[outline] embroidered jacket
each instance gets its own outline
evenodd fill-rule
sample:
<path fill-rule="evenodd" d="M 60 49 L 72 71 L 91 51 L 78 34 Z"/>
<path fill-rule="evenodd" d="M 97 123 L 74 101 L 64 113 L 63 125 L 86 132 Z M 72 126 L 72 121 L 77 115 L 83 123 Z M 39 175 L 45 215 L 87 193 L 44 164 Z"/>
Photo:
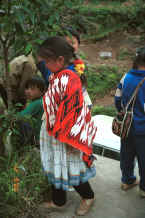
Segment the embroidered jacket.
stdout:
<path fill-rule="evenodd" d="M 60 141 L 68 144 L 83 152 L 89 156 L 92 154 L 92 143 L 96 133 L 97 128 L 94 125 L 94 123 L 91 118 L 91 114 L 89 110 L 84 101 L 81 82 L 79 76 L 71 70 L 66 69 L 55 74 L 51 74 L 49 78 L 50 83 L 47 91 L 43 98 L 44 110 L 46 114 L 47 127 L 48 134 L 53 136 Z"/>
<path fill-rule="evenodd" d="M 72 71 L 77 73 L 80 77 L 84 72 L 85 68 L 85 66 L 84 62 L 80 59 L 77 59 L 73 61 L 73 63 L 68 66 L 67 69 L 72 70 Z M 44 79 L 47 86 L 48 86 L 49 82 L 49 78 L 51 74 L 51 72 L 46 66 L 44 61 L 40 61 L 37 65 L 37 67 L 41 73 Z M 92 107 L 92 102 L 88 93 L 86 87 L 83 87 L 83 94 L 85 101 L 87 105 L 91 110 Z"/>

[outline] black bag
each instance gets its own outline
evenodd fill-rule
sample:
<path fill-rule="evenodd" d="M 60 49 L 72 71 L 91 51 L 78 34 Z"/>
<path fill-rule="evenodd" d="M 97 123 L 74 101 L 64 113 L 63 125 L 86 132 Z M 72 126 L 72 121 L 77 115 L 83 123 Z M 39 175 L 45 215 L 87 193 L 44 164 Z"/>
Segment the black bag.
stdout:
<path fill-rule="evenodd" d="M 131 98 L 127 104 L 123 112 L 118 112 L 118 114 L 114 118 L 112 124 L 112 131 L 115 135 L 119 136 L 123 139 L 127 138 L 127 137 L 129 133 L 133 118 L 133 109 L 135 102 L 137 94 L 139 89 L 143 83 L 145 79 L 144 77 L 139 84 L 137 86 L 134 92 L 133 93 Z"/>

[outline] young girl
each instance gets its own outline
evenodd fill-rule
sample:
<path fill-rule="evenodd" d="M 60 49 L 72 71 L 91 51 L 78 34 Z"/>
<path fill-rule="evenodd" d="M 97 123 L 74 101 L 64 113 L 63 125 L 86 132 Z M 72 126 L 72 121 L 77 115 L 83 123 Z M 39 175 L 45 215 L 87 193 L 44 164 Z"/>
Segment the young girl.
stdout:
<path fill-rule="evenodd" d="M 140 188 L 140 196 L 145 198 L 145 81 L 138 91 L 135 103 L 133 110 L 133 120 L 129 134 L 127 138 L 121 141 L 120 162 L 120 166 L 122 174 L 121 182 L 122 180 L 121 188 L 125 191 L 139 184 Z M 139 83 L 145 76 L 145 52 L 140 52 L 136 57 L 133 63 L 133 68 L 127 73 L 124 76 L 121 80 L 118 86 L 115 97 L 115 103 L 117 110 L 121 113 L 129 101 L 131 97 L 133 92 Z M 138 160 L 139 171 L 140 175 L 140 182 L 138 182 L 135 175 L 134 176 L 135 156 Z"/>
<path fill-rule="evenodd" d="M 95 176 L 96 171 L 94 166 L 92 163 L 93 159 L 92 152 L 92 141 L 95 136 L 96 128 L 91 118 L 90 112 L 84 101 L 81 82 L 79 76 L 71 70 L 67 69 L 69 63 L 73 56 L 74 50 L 63 37 L 49 37 L 40 47 L 38 53 L 39 57 L 42 57 L 45 62 L 47 67 L 53 72 L 49 79 L 50 84 L 46 93 L 43 98 L 43 102 L 46 119 L 43 121 L 40 134 L 40 144 L 41 158 L 44 171 L 47 176 L 49 181 L 52 185 L 52 202 L 46 202 L 43 206 L 50 208 L 55 208 L 60 209 L 66 204 L 66 192 L 72 185 L 80 195 L 82 199 L 80 206 L 77 211 L 77 215 L 84 215 L 87 213 L 94 201 L 94 193 L 88 182 L 90 178 Z"/>
<path fill-rule="evenodd" d="M 78 51 L 80 43 L 80 37 L 78 33 L 74 30 L 71 28 L 66 28 L 63 32 L 65 33 L 61 34 L 63 33 L 60 34 L 64 36 L 67 41 L 74 49 L 74 53 L 71 61 L 69 66 L 67 68 L 77 73 L 79 76 L 81 80 L 83 88 L 83 94 L 85 101 L 87 105 L 91 110 L 92 106 L 92 103 L 87 91 L 87 80 L 85 76 L 85 65 L 83 61 L 80 58 L 77 53 L 78 53 Z M 38 56 L 38 62 L 37 66 L 43 77 L 47 86 L 48 86 L 49 82 L 49 77 L 51 74 L 51 70 L 46 67 L 45 62 L 42 58 Z"/>

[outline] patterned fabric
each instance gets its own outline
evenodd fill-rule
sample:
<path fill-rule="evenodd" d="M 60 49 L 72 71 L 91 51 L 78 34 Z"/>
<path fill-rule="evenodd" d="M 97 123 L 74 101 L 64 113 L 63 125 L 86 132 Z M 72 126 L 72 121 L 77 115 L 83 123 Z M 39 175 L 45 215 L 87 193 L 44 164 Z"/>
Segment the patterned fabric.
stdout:
<path fill-rule="evenodd" d="M 80 184 L 81 181 L 82 183 L 86 182 L 91 178 L 95 176 L 96 172 L 95 166 L 93 165 L 89 168 L 87 168 L 85 163 L 82 160 L 82 152 L 81 152 L 74 148 L 66 144 L 62 143 L 57 140 L 52 136 L 49 136 L 47 132 L 46 131 L 46 121 L 44 120 L 42 124 L 40 135 L 40 151 L 42 164 L 44 172 L 47 176 L 50 183 L 55 185 L 56 188 L 61 188 L 64 190 L 68 190 L 70 186 L 76 186 Z"/>
<path fill-rule="evenodd" d="M 92 106 L 92 102 L 88 93 L 86 87 L 83 87 L 83 95 L 85 103 L 88 107 L 90 109 L 91 109 L 93 105 Z"/>
<path fill-rule="evenodd" d="M 48 90 L 43 98 L 44 108 L 46 115 L 47 124 L 47 128 L 48 134 L 53 136 L 61 142 L 66 143 L 81 151 L 90 156 L 92 153 L 92 143 L 96 133 L 96 128 L 91 118 L 91 114 L 89 110 L 84 101 L 82 91 L 82 87 L 80 79 L 75 73 L 67 69 L 50 76 L 50 84 Z"/>
<path fill-rule="evenodd" d="M 75 72 L 80 76 L 83 74 L 84 74 L 85 66 L 84 62 L 83 62 L 80 58 L 75 60 L 74 59 L 73 64 L 72 64 L 67 67 L 67 69 L 71 70 Z M 37 64 L 37 67 L 41 73 L 44 79 L 47 86 L 49 85 L 49 76 L 51 75 L 51 71 L 47 68 L 44 61 L 42 61 Z M 83 94 L 85 102 L 89 108 L 90 110 L 92 107 L 92 103 L 88 93 L 86 87 L 83 87 Z"/>
<path fill-rule="evenodd" d="M 80 77 L 83 73 L 84 74 L 85 69 L 85 65 L 83 61 L 81 59 L 77 59 L 73 61 L 73 64 L 68 66 L 67 69 L 72 70 L 74 72 L 76 72 Z M 92 107 L 92 102 L 85 86 L 83 86 L 83 95 L 85 103 L 89 108 L 90 110 Z"/>

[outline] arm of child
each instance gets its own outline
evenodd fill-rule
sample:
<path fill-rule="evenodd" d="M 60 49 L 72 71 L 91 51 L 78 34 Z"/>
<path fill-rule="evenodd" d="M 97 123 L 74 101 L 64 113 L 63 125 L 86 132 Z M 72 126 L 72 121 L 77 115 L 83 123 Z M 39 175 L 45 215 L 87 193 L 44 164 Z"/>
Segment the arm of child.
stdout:
<path fill-rule="evenodd" d="M 42 111 L 43 106 L 42 103 L 42 99 L 38 99 L 34 101 L 33 101 L 28 104 L 28 106 L 26 106 L 26 108 L 20 112 L 18 112 L 18 115 L 22 117 L 25 116 L 33 116 L 39 112 L 41 109 Z"/>

